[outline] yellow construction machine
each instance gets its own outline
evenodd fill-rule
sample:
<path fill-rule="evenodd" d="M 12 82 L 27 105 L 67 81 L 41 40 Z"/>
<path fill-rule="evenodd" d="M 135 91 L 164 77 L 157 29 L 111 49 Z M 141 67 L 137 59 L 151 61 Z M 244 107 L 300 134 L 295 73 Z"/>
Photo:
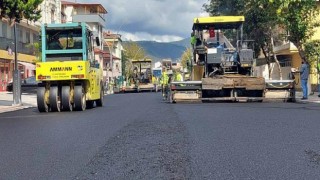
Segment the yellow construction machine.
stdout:
<path fill-rule="evenodd" d="M 94 58 L 94 45 L 100 46 L 98 37 L 94 38 L 89 26 L 85 23 L 68 23 L 66 24 L 43 24 L 41 28 L 41 37 L 42 57 L 41 62 L 36 63 L 36 78 L 39 82 L 37 92 L 37 104 L 39 112 L 58 111 L 69 111 L 76 110 L 81 111 L 94 106 L 94 102 L 98 107 L 103 105 L 104 88 L 103 85 L 102 70 L 99 64 Z"/>
<path fill-rule="evenodd" d="M 196 100 L 209 101 L 220 100 L 243 101 L 262 101 L 264 96 L 265 88 L 265 81 L 263 77 L 256 77 L 252 76 L 252 68 L 255 57 L 253 47 L 255 41 L 243 39 L 243 24 L 245 20 L 245 16 L 217 16 L 215 17 L 204 17 L 194 18 L 191 37 L 191 41 L 193 52 L 193 59 L 191 63 L 192 70 L 191 75 L 191 80 L 182 82 L 171 82 L 169 101 L 173 102 L 185 100 Z M 226 37 L 228 34 L 230 37 Z"/>
<path fill-rule="evenodd" d="M 147 58 L 146 59 L 134 60 L 132 60 L 132 64 L 133 70 L 132 68 L 133 73 L 133 77 L 131 77 L 130 81 L 133 82 L 124 89 L 125 92 L 135 91 L 137 92 L 146 91 L 152 91 L 154 90 L 154 86 L 152 83 L 152 60 Z"/>

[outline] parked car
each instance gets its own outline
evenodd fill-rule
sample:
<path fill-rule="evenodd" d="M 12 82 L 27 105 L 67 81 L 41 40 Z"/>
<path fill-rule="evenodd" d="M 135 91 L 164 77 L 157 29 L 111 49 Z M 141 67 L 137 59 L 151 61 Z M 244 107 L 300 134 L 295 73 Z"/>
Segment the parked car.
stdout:
<path fill-rule="evenodd" d="M 36 93 L 37 91 L 38 82 L 36 80 L 35 76 L 30 76 L 32 77 L 27 78 L 23 80 L 22 79 L 21 86 L 21 93 Z M 7 91 L 12 92 L 13 90 L 13 82 L 12 82 L 8 83 L 8 84 L 6 88 Z"/>

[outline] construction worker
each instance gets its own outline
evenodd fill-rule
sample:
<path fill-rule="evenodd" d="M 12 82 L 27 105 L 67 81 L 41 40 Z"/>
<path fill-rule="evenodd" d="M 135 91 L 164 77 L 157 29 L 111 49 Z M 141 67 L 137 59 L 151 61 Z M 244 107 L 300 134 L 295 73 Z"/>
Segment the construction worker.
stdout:
<path fill-rule="evenodd" d="M 181 72 L 179 71 L 177 71 L 175 75 L 175 81 L 178 82 L 182 82 L 183 81 L 183 77 Z"/>
<path fill-rule="evenodd" d="M 166 100 L 167 99 L 168 89 L 169 88 L 168 85 L 169 81 L 169 77 L 165 69 L 164 69 L 162 73 L 161 79 L 160 82 L 162 86 L 162 92 L 163 100 Z"/>
<path fill-rule="evenodd" d="M 154 89 L 156 93 L 157 91 L 157 81 L 155 76 L 153 74 L 152 77 L 152 84 L 154 85 Z"/>

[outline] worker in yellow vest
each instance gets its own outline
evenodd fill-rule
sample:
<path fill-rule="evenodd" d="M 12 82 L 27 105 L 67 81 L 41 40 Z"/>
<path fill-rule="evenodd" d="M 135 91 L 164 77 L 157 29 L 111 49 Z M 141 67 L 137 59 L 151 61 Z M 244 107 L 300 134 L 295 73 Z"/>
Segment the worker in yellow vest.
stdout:
<path fill-rule="evenodd" d="M 162 95 L 164 100 L 167 99 L 167 96 L 169 88 L 168 85 L 169 81 L 169 77 L 166 71 L 167 70 L 163 70 L 160 82 L 162 87 Z"/>
<path fill-rule="evenodd" d="M 152 76 L 152 83 L 154 87 L 155 92 L 157 92 L 157 80 L 155 76 L 153 74 Z"/>
<path fill-rule="evenodd" d="M 183 77 L 181 72 L 177 71 L 175 77 L 175 81 L 178 82 L 182 82 L 183 81 Z"/>

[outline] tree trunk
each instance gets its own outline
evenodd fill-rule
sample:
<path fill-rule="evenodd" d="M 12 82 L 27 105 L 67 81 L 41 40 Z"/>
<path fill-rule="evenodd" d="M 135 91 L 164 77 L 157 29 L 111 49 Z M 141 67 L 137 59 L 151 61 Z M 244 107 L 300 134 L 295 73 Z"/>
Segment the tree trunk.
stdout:
<path fill-rule="evenodd" d="M 302 49 L 302 45 L 299 43 L 294 43 L 294 44 L 297 48 L 300 56 L 302 60 L 303 59 L 306 58 L 304 50 Z"/>
<path fill-rule="evenodd" d="M 273 56 L 279 71 L 279 77 L 281 81 L 282 79 L 282 73 L 281 66 L 279 62 L 275 53 L 274 52 L 274 40 L 272 35 L 272 33 L 270 37 L 271 37 L 270 41 L 271 39 L 271 46 L 272 52 L 271 52 Z"/>
<path fill-rule="evenodd" d="M 263 45 L 261 45 L 261 48 L 266 60 L 268 67 L 268 79 L 271 79 L 271 69 L 272 71 L 271 67 L 270 60 L 270 55 L 268 54 L 267 56 L 267 52 L 265 50 Z"/>

